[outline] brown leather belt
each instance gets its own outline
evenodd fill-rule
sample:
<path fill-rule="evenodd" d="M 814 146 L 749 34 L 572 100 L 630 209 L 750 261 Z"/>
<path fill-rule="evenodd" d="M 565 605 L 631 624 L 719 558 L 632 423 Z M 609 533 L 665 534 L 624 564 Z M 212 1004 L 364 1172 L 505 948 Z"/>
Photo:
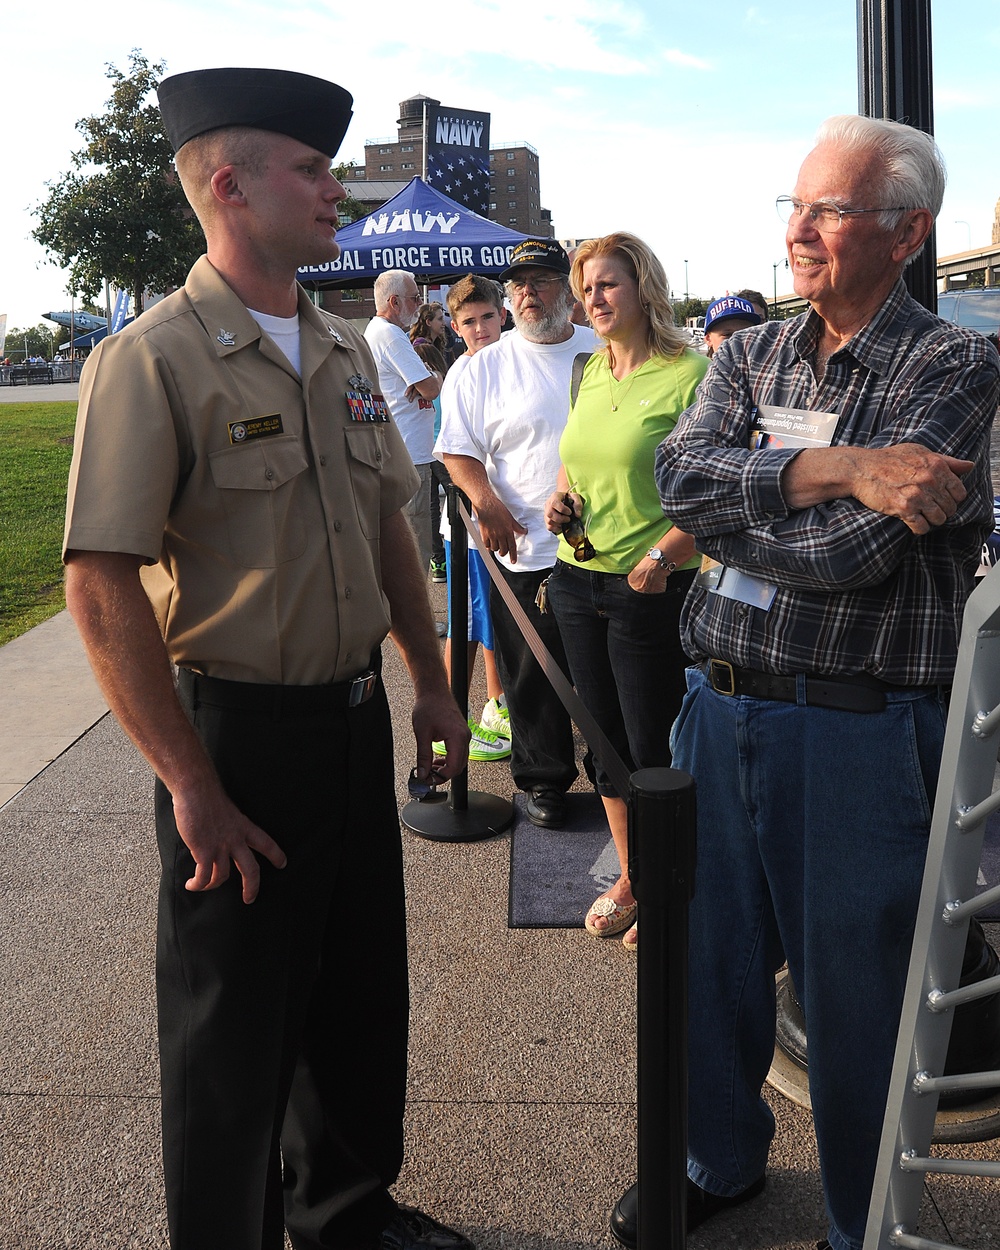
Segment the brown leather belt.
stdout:
<path fill-rule="evenodd" d="M 886 692 L 901 688 L 867 675 L 837 676 L 813 674 L 805 674 L 805 704 L 812 706 L 861 713 L 875 713 L 885 710 Z M 708 659 L 700 665 L 710 684 L 717 693 L 728 696 L 745 696 L 794 703 L 798 702 L 799 677 L 795 675 L 781 675 L 736 666 L 725 660 Z"/>

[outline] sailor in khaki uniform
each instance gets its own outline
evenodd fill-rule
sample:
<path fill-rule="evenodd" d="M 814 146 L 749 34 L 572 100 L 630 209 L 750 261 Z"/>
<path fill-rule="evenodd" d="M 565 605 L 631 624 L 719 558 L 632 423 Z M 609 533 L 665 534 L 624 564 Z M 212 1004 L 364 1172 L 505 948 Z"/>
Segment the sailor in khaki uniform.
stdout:
<path fill-rule="evenodd" d="M 467 1238 L 395 1202 L 388 1192 L 401 1166 L 407 1032 L 407 988 L 401 857 L 388 707 L 379 678 L 380 644 L 390 629 L 413 679 L 418 775 L 430 774 L 434 738 L 449 743 L 443 777 L 462 767 L 469 731 L 448 690 L 411 531 L 400 509 L 413 494 L 417 476 L 383 402 L 365 340 L 344 322 L 315 308 L 294 281 L 297 266 L 333 259 L 340 187 L 329 170 L 350 118 L 350 95 L 330 82 L 286 71 L 227 69 L 180 74 L 160 84 L 160 103 L 185 191 L 204 227 L 209 248 L 182 288 L 97 349 L 83 373 L 66 527 L 67 599 L 109 704 L 154 769 L 161 875 L 157 971 L 165 1178 L 173 1250 L 281 1250 L 286 1226 L 295 1250 L 470 1250 Z M 362 938 L 351 933 L 369 900 L 377 905 Z"/>

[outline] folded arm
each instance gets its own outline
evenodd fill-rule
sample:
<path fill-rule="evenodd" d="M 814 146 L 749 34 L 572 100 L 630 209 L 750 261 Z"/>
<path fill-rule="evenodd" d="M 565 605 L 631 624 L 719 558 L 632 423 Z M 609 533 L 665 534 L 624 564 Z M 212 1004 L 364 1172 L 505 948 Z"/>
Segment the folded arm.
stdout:
<path fill-rule="evenodd" d="M 700 550 L 726 564 L 784 585 L 815 589 L 840 589 L 880 583 L 893 571 L 917 537 L 935 528 L 981 522 L 983 510 L 986 441 L 999 394 L 996 364 L 971 351 L 958 361 L 948 352 L 937 366 L 925 367 L 915 379 L 900 381 L 892 411 L 880 415 L 865 445 L 839 444 L 828 448 L 748 450 L 753 403 L 740 368 L 712 369 L 697 402 L 658 450 L 656 470 L 664 511 L 680 526 L 694 534 Z"/>

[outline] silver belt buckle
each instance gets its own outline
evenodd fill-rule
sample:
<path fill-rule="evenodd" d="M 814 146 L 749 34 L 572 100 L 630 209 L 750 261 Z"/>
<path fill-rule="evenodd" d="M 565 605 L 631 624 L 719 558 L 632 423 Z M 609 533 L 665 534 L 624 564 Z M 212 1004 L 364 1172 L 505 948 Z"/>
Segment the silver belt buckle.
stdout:
<path fill-rule="evenodd" d="M 373 669 L 360 675 L 351 682 L 348 701 L 348 707 L 352 708 L 361 705 L 371 697 L 378 679 L 378 675 Z"/>
<path fill-rule="evenodd" d="M 713 689 L 718 693 L 728 696 L 735 696 L 735 676 L 732 664 L 727 661 L 712 659 L 709 662 L 709 679 Z"/>

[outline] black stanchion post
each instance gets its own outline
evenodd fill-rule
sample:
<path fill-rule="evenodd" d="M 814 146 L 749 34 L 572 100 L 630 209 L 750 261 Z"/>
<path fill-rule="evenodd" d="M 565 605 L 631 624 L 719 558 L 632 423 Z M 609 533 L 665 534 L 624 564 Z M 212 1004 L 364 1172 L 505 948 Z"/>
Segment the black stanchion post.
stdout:
<path fill-rule="evenodd" d="M 417 800 L 407 803 L 400 812 L 401 823 L 413 833 L 430 840 L 455 842 L 479 840 L 503 832 L 514 820 L 513 802 L 488 793 L 468 790 L 468 767 L 451 779 L 449 802 Z M 449 614 L 451 622 L 451 692 L 460 708 L 467 708 L 469 680 L 467 637 L 469 620 L 468 535 L 458 507 L 462 501 L 469 510 L 469 502 L 454 484 L 447 486 L 448 517 L 451 528 L 451 561 L 449 591 Z"/>
<path fill-rule="evenodd" d="M 684 1250 L 686 1234 L 687 1143 L 688 905 L 693 895 L 696 862 L 695 781 L 687 774 L 673 769 L 655 768 L 636 771 L 631 777 L 628 830 L 629 872 L 641 919 L 637 974 L 638 1250 Z"/>
<path fill-rule="evenodd" d="M 448 612 L 451 625 L 451 692 L 460 709 L 468 705 L 469 689 L 468 648 L 463 641 L 467 638 L 469 621 L 468 535 L 459 513 L 459 502 L 465 498 L 457 487 L 450 483 L 446 489 L 446 505 L 450 529 L 451 567 L 448 591 Z M 451 807 L 453 811 L 466 811 L 468 807 L 468 767 L 451 781 Z"/>

